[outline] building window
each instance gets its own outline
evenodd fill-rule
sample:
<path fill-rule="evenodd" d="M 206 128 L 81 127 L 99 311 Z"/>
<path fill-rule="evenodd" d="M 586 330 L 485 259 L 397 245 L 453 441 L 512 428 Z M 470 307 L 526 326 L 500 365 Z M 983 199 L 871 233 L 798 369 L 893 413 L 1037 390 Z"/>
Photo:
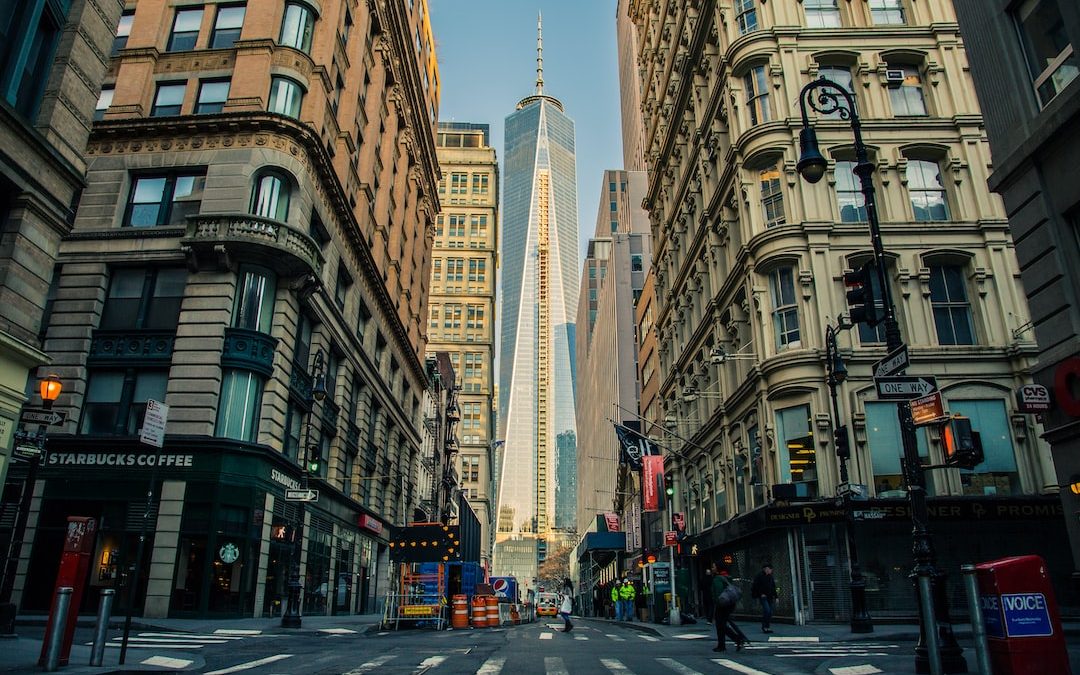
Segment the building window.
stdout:
<path fill-rule="evenodd" d="M 134 10 L 125 10 L 122 14 L 118 23 L 111 51 L 111 56 L 115 56 L 121 49 L 125 48 L 131 31 L 134 17 Z"/>
<path fill-rule="evenodd" d="M 806 26 L 812 28 L 822 28 L 841 27 L 841 22 L 840 12 L 837 4 L 837 0 L 803 0 L 803 5 L 806 18 Z"/>
<path fill-rule="evenodd" d="M 858 223 L 867 222 L 867 216 L 864 197 L 862 193 L 860 179 L 853 173 L 857 162 L 849 161 L 837 161 L 835 170 L 837 203 L 841 222 L 846 223 Z"/>
<path fill-rule="evenodd" d="M 914 216 L 915 222 L 946 221 L 950 219 L 945 189 L 938 164 L 934 162 L 922 160 L 908 160 L 906 172 L 907 183 Z"/>
<path fill-rule="evenodd" d="M 344 312 L 348 292 L 353 283 L 353 279 L 339 262 L 337 274 L 337 281 L 335 291 L 335 301 L 339 309 Z"/>
<path fill-rule="evenodd" d="M 200 81 L 198 96 L 195 108 L 195 114 L 212 114 L 221 112 L 228 97 L 230 86 L 230 80 L 206 80 Z"/>
<path fill-rule="evenodd" d="M 269 271 L 261 268 L 247 267 L 242 270 L 233 313 L 233 327 L 257 331 L 267 334 L 271 332 L 276 290 L 276 277 Z"/>
<path fill-rule="evenodd" d="M 294 400 L 290 400 L 286 417 L 285 426 L 285 435 L 283 447 L 283 453 L 289 460 L 296 460 L 299 456 L 299 450 L 302 439 L 304 421 L 306 413 L 302 406 Z"/>
<path fill-rule="evenodd" d="M 777 269 L 770 275 L 770 282 L 773 305 L 773 319 L 777 351 L 799 346 L 800 334 L 798 313 L 794 282 L 794 268 L 786 266 Z"/>
<path fill-rule="evenodd" d="M 451 194 L 459 194 L 464 195 L 466 193 L 468 182 L 468 173 L 455 173 L 457 172 L 451 174 L 451 191 L 450 189 Z"/>
<path fill-rule="evenodd" d="M 89 435 L 136 435 L 141 427 L 145 413 L 147 400 L 164 401 L 168 379 L 168 370 L 132 369 L 123 370 L 93 370 L 89 375 L 86 397 L 82 408 L 81 433 Z"/>
<path fill-rule="evenodd" d="M 264 380 L 256 374 L 245 370 L 230 369 L 225 371 L 221 388 L 215 436 L 250 442 L 257 441 L 258 424 L 264 386 Z"/>
<path fill-rule="evenodd" d="M 864 323 L 858 323 L 858 332 L 860 344 L 866 345 L 873 344 L 878 344 L 886 342 L 885 333 L 885 327 L 883 322 L 879 322 L 875 327 Z M 870 285 L 872 289 L 872 296 L 875 300 L 876 313 L 879 318 L 884 316 L 885 310 L 880 281 L 875 266 L 870 269 L 874 270 L 870 275 Z M 862 266 L 862 262 L 851 262 L 852 269 Z"/>
<path fill-rule="evenodd" d="M 1045 106 L 1078 76 L 1080 68 L 1062 18 L 1058 0 L 1026 0 L 1017 9 L 1014 14 L 1033 84 L 1041 105 Z"/>
<path fill-rule="evenodd" d="M 298 318 L 293 357 L 293 367 L 307 373 L 310 366 L 309 361 L 312 339 L 314 328 L 313 321 L 305 314 L 301 312 Z"/>
<path fill-rule="evenodd" d="M 839 85 L 846 91 L 854 96 L 854 90 L 852 86 L 852 77 L 850 67 L 842 66 L 828 65 L 830 66 L 822 66 L 819 70 L 818 75 L 834 82 Z M 841 114 L 841 110 L 847 108 L 847 102 L 841 98 L 839 102 L 839 106 L 837 110 L 822 116 L 827 119 L 842 119 Z"/>
<path fill-rule="evenodd" d="M 761 191 L 761 199 L 766 227 L 770 228 L 785 224 L 786 220 L 781 183 L 781 173 L 779 161 L 759 172 L 759 183 Z"/>
<path fill-rule="evenodd" d="M 735 9 L 738 27 L 740 36 L 758 29 L 758 19 L 756 11 L 756 0 L 735 0 Z"/>
<path fill-rule="evenodd" d="M 927 116 L 927 110 L 922 87 L 921 76 L 917 67 L 913 65 L 905 65 L 890 64 L 887 69 L 902 71 L 904 76 L 902 84 L 897 87 L 889 87 L 890 100 L 894 116 Z"/>
<path fill-rule="evenodd" d="M 357 334 L 362 340 L 368 324 L 372 317 L 363 299 L 360 299 L 358 306 Z"/>
<path fill-rule="evenodd" d="M 643 272 L 643 254 L 631 254 L 631 272 Z"/>
<path fill-rule="evenodd" d="M 166 47 L 169 52 L 194 50 L 199 33 L 203 15 L 203 7 L 196 8 L 180 9 L 176 11 L 172 30 Z"/>
<path fill-rule="evenodd" d="M 32 121 L 37 113 L 52 64 L 61 29 L 66 22 L 69 2 L 48 1 L 24 2 L 8 2 L 0 4 L 0 85 L 3 91 L 3 98 L 14 107 L 19 114 Z"/>
<path fill-rule="evenodd" d="M 205 174 L 201 172 L 171 172 L 164 174 L 143 175 L 133 176 L 132 187 L 123 223 L 127 227 L 148 227 L 185 225 L 187 216 L 199 213 L 205 182 Z"/>
<path fill-rule="evenodd" d="M 877 25 L 901 25 L 905 23 L 903 4 L 903 0 L 869 0 L 872 24 Z"/>
<path fill-rule="evenodd" d="M 878 498 L 898 498 L 907 496 L 905 485 L 901 468 L 901 459 L 904 455 L 896 403 L 868 401 L 865 404 L 866 428 L 865 432 L 870 453 L 875 491 Z M 916 434 L 919 457 L 929 457 L 929 450 L 925 432 L 917 429 Z"/>
<path fill-rule="evenodd" d="M 817 497 L 817 480 L 815 443 L 811 425 L 810 410 L 808 404 L 777 410 L 777 420 L 779 456 L 780 483 L 797 483 L 796 495 L 800 497 L 813 498 Z"/>
<path fill-rule="evenodd" d="M 187 271 L 183 268 L 118 268 L 112 270 L 109 290 L 103 308 L 100 328 L 104 330 L 138 330 L 142 329 L 163 331 L 176 330 L 181 303 L 186 285 Z"/>
<path fill-rule="evenodd" d="M 93 119 L 96 121 L 102 120 L 108 108 L 111 106 L 114 94 L 114 87 L 109 86 L 102 88 L 95 109 Z"/>
<path fill-rule="evenodd" d="M 284 46 L 295 48 L 306 53 L 310 53 L 315 16 L 311 8 L 304 4 L 291 2 L 286 4 L 279 42 Z"/>
<path fill-rule="evenodd" d="M 304 92 L 302 86 L 296 81 L 286 77 L 274 76 L 271 80 L 271 85 L 268 111 L 288 116 L 294 118 L 299 118 Z"/>
<path fill-rule="evenodd" d="M 245 5 L 219 5 L 209 47 L 215 49 L 230 48 L 239 39 L 245 16 Z"/>
<path fill-rule="evenodd" d="M 151 117 L 174 116 L 180 115 L 186 89 L 186 82 L 167 82 L 158 84 L 154 101 L 151 111 Z"/>
<path fill-rule="evenodd" d="M 950 400 L 948 404 L 949 412 L 970 418 L 973 432 L 978 433 L 983 449 L 984 461 L 971 470 L 961 470 L 960 475 L 963 494 L 981 496 L 1019 494 L 1021 489 L 1015 450 L 1012 440 L 1011 427 L 1003 400 Z"/>
<path fill-rule="evenodd" d="M 472 192 L 475 194 L 488 194 L 489 190 L 489 178 L 488 174 L 477 173 L 472 175 Z"/>
<path fill-rule="evenodd" d="M 274 170 L 261 172 L 256 176 L 251 207 L 251 212 L 256 215 L 283 221 L 287 221 L 290 196 L 290 181 L 281 173 Z"/>
<path fill-rule="evenodd" d="M 770 105 L 766 66 L 762 64 L 751 67 L 744 77 L 744 83 L 747 99 L 747 104 L 750 114 L 751 126 L 766 122 L 772 119 Z"/>
<path fill-rule="evenodd" d="M 955 265 L 937 265 L 930 268 L 930 299 L 935 321 L 938 343 L 942 345 L 970 345 L 975 343 L 970 306 L 967 297 L 962 267 Z"/>

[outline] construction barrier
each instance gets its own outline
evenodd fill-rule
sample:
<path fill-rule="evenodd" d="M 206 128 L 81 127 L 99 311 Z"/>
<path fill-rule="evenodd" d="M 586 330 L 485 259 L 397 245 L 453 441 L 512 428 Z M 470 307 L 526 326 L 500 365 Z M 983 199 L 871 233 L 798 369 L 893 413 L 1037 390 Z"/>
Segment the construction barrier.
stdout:
<path fill-rule="evenodd" d="M 472 609 L 471 624 L 473 628 L 484 628 L 488 626 L 488 619 L 486 601 L 485 596 L 477 594 L 472 597 Z"/>
<path fill-rule="evenodd" d="M 519 625 L 521 621 L 520 613 L 516 604 L 510 606 L 510 611 L 511 623 L 514 625 Z"/>
<path fill-rule="evenodd" d="M 468 599 L 466 595 L 462 594 L 452 596 L 452 607 L 451 624 L 453 628 L 458 629 L 468 628 L 469 624 Z"/>
<path fill-rule="evenodd" d="M 487 608 L 488 626 L 492 627 L 496 627 L 500 625 L 500 617 L 498 599 L 492 595 L 490 596 L 485 596 L 486 604 Z"/>

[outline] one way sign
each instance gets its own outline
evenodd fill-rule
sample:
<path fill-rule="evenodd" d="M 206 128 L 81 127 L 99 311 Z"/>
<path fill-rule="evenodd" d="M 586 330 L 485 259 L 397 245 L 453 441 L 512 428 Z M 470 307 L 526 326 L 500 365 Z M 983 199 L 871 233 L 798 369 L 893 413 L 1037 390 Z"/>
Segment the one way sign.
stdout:
<path fill-rule="evenodd" d="M 885 399 L 912 399 L 921 397 L 937 390 L 937 383 L 935 378 L 931 376 L 894 376 L 874 378 L 879 398 Z"/>

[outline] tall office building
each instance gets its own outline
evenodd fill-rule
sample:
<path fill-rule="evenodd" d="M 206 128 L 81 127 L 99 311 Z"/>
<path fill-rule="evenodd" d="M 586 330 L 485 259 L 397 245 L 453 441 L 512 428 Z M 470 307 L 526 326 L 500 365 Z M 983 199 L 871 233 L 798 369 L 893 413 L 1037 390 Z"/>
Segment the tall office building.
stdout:
<path fill-rule="evenodd" d="M 490 142 L 488 124 L 440 122 L 435 146 L 443 174 L 438 188 L 443 211 L 437 216 L 429 303 L 428 352 L 448 352 L 460 390 L 457 397 L 461 420 L 457 428 L 460 486 L 481 523 L 481 559 L 490 570 L 494 496 L 494 385 L 496 254 L 499 240 L 498 215 L 499 174 L 495 151 Z"/>
<path fill-rule="evenodd" d="M 576 440 L 557 441 L 561 435 L 576 431 L 574 403 L 574 365 L 575 323 L 578 288 L 578 237 L 574 122 L 565 114 L 561 101 L 544 93 L 542 39 L 538 20 L 537 76 L 535 93 L 521 100 L 505 121 L 502 270 L 502 311 L 500 354 L 500 437 L 505 440 L 499 498 L 495 561 L 496 571 L 515 574 L 529 586 L 550 542 L 562 546 L 567 538 L 556 532 L 556 490 L 558 455 L 576 452 Z"/>

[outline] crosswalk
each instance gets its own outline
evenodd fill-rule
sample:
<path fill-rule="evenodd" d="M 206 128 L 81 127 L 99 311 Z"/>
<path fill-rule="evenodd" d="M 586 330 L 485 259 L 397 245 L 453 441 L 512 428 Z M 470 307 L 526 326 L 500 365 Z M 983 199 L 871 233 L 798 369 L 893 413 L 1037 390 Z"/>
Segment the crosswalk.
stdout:
<path fill-rule="evenodd" d="M 129 636 L 128 649 L 183 650 L 197 650 L 209 645 L 218 645 L 261 635 L 262 631 L 256 630 L 242 630 L 220 629 L 210 633 L 202 634 L 179 632 L 140 632 Z M 116 633 L 105 645 L 109 648 L 121 648 L 122 634 Z M 89 641 L 88 646 L 93 644 Z"/>

